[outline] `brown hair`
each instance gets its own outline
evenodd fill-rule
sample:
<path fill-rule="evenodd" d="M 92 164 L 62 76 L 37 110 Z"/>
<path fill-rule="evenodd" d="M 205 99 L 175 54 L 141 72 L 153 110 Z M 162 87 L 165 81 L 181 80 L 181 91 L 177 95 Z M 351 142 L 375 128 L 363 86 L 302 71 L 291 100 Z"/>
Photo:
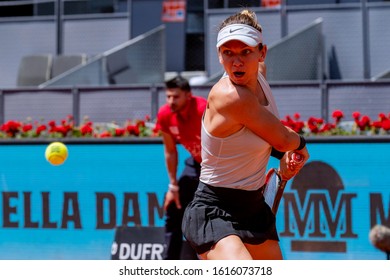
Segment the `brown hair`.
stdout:
<path fill-rule="evenodd" d="M 260 24 L 257 21 L 257 17 L 256 15 L 253 11 L 246 9 L 243 10 L 225 19 L 221 24 L 219 28 L 219 30 L 231 24 L 245 24 L 253 27 L 261 32 L 262 32 L 262 28 Z"/>
<path fill-rule="evenodd" d="M 177 75 L 177 76 L 165 82 L 166 88 L 171 89 L 178 88 L 186 92 L 190 92 L 191 91 L 191 87 L 188 80 L 183 77 L 179 75 Z"/>

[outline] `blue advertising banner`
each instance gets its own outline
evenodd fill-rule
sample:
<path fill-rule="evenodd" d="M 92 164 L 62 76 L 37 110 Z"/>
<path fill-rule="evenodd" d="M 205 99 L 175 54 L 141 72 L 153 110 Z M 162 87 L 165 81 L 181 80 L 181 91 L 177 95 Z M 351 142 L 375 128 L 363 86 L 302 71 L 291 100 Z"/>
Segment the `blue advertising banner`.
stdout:
<path fill-rule="evenodd" d="M 389 168 L 390 145 L 386 143 L 316 143 L 309 146 L 311 157 L 299 174 L 288 183 L 277 216 L 277 225 L 285 258 L 290 259 L 315 259 L 319 260 L 330 259 L 386 259 L 386 254 L 377 249 L 370 243 L 369 234 L 372 227 L 377 224 L 383 224 L 390 228 L 390 179 L 387 175 Z"/>
<path fill-rule="evenodd" d="M 43 156 L 48 143 L 0 144 L 2 159 L 0 163 L 0 259 L 56 259 L 89 260 L 110 259 L 112 246 L 117 227 L 124 226 L 160 227 L 164 226 L 163 201 L 168 182 L 163 155 L 163 146 L 159 141 L 143 143 L 119 142 L 66 143 L 70 155 L 63 165 L 53 166 Z M 332 259 L 386 259 L 386 254 L 371 244 L 369 238 L 370 229 L 378 223 L 390 227 L 390 177 L 386 175 L 390 167 L 390 145 L 385 142 L 355 142 L 330 142 L 308 143 L 311 158 L 297 176 L 288 183 L 277 216 L 277 226 L 285 259 Z M 180 155 L 180 169 L 188 153 L 179 145 Z M 268 167 L 276 167 L 279 163 L 272 158 Z"/>
<path fill-rule="evenodd" d="M 0 201 L 0 259 L 111 259 L 110 252 L 115 233 L 115 227 L 124 224 L 130 226 L 138 225 L 147 226 L 152 225 L 163 226 L 163 200 L 168 181 L 164 164 L 162 144 L 72 144 L 67 144 L 69 156 L 63 165 L 54 166 L 47 162 L 44 156 L 46 145 L 0 145 L 1 160 L 0 167 L 1 196 Z"/>

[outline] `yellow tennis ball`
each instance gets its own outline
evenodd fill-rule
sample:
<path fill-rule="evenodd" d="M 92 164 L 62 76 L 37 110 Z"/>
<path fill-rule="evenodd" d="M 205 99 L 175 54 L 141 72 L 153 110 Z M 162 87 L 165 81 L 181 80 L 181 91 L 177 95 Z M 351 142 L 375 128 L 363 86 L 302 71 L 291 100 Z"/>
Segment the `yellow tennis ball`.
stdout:
<path fill-rule="evenodd" d="M 68 156 L 68 151 L 67 146 L 60 142 L 51 142 L 47 147 L 45 151 L 45 159 L 53 165 L 60 165 L 64 163 Z"/>

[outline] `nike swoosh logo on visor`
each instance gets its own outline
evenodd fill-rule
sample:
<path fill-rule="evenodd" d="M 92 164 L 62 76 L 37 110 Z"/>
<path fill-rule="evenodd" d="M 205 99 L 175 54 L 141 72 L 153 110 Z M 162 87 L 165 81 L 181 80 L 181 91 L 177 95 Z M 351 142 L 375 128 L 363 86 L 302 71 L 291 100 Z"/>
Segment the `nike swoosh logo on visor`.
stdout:
<path fill-rule="evenodd" d="M 230 29 L 229 32 L 232 33 L 233 33 L 239 30 L 244 29 L 242 28 L 238 28 L 234 29 Z"/>

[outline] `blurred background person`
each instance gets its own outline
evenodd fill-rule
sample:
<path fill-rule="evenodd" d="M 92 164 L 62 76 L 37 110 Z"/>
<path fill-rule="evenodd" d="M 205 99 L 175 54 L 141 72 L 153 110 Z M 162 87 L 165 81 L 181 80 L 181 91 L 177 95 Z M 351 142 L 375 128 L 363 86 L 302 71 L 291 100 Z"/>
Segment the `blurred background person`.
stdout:
<path fill-rule="evenodd" d="M 180 259 L 183 239 L 181 227 L 184 209 L 193 198 L 194 193 L 198 187 L 200 171 L 201 153 L 200 139 L 201 127 L 201 119 L 206 106 L 206 99 L 193 95 L 188 80 L 179 75 L 165 82 L 166 88 L 166 104 L 160 108 L 157 117 L 156 129 L 161 131 L 164 147 L 164 152 L 165 160 L 169 181 L 168 189 L 166 194 L 164 203 L 165 217 L 165 228 L 166 250 L 165 259 L 174 260 Z M 178 179 L 177 177 L 179 156 L 178 155 L 177 144 L 181 144 L 190 153 L 190 157 L 186 159 L 183 171 Z"/>

